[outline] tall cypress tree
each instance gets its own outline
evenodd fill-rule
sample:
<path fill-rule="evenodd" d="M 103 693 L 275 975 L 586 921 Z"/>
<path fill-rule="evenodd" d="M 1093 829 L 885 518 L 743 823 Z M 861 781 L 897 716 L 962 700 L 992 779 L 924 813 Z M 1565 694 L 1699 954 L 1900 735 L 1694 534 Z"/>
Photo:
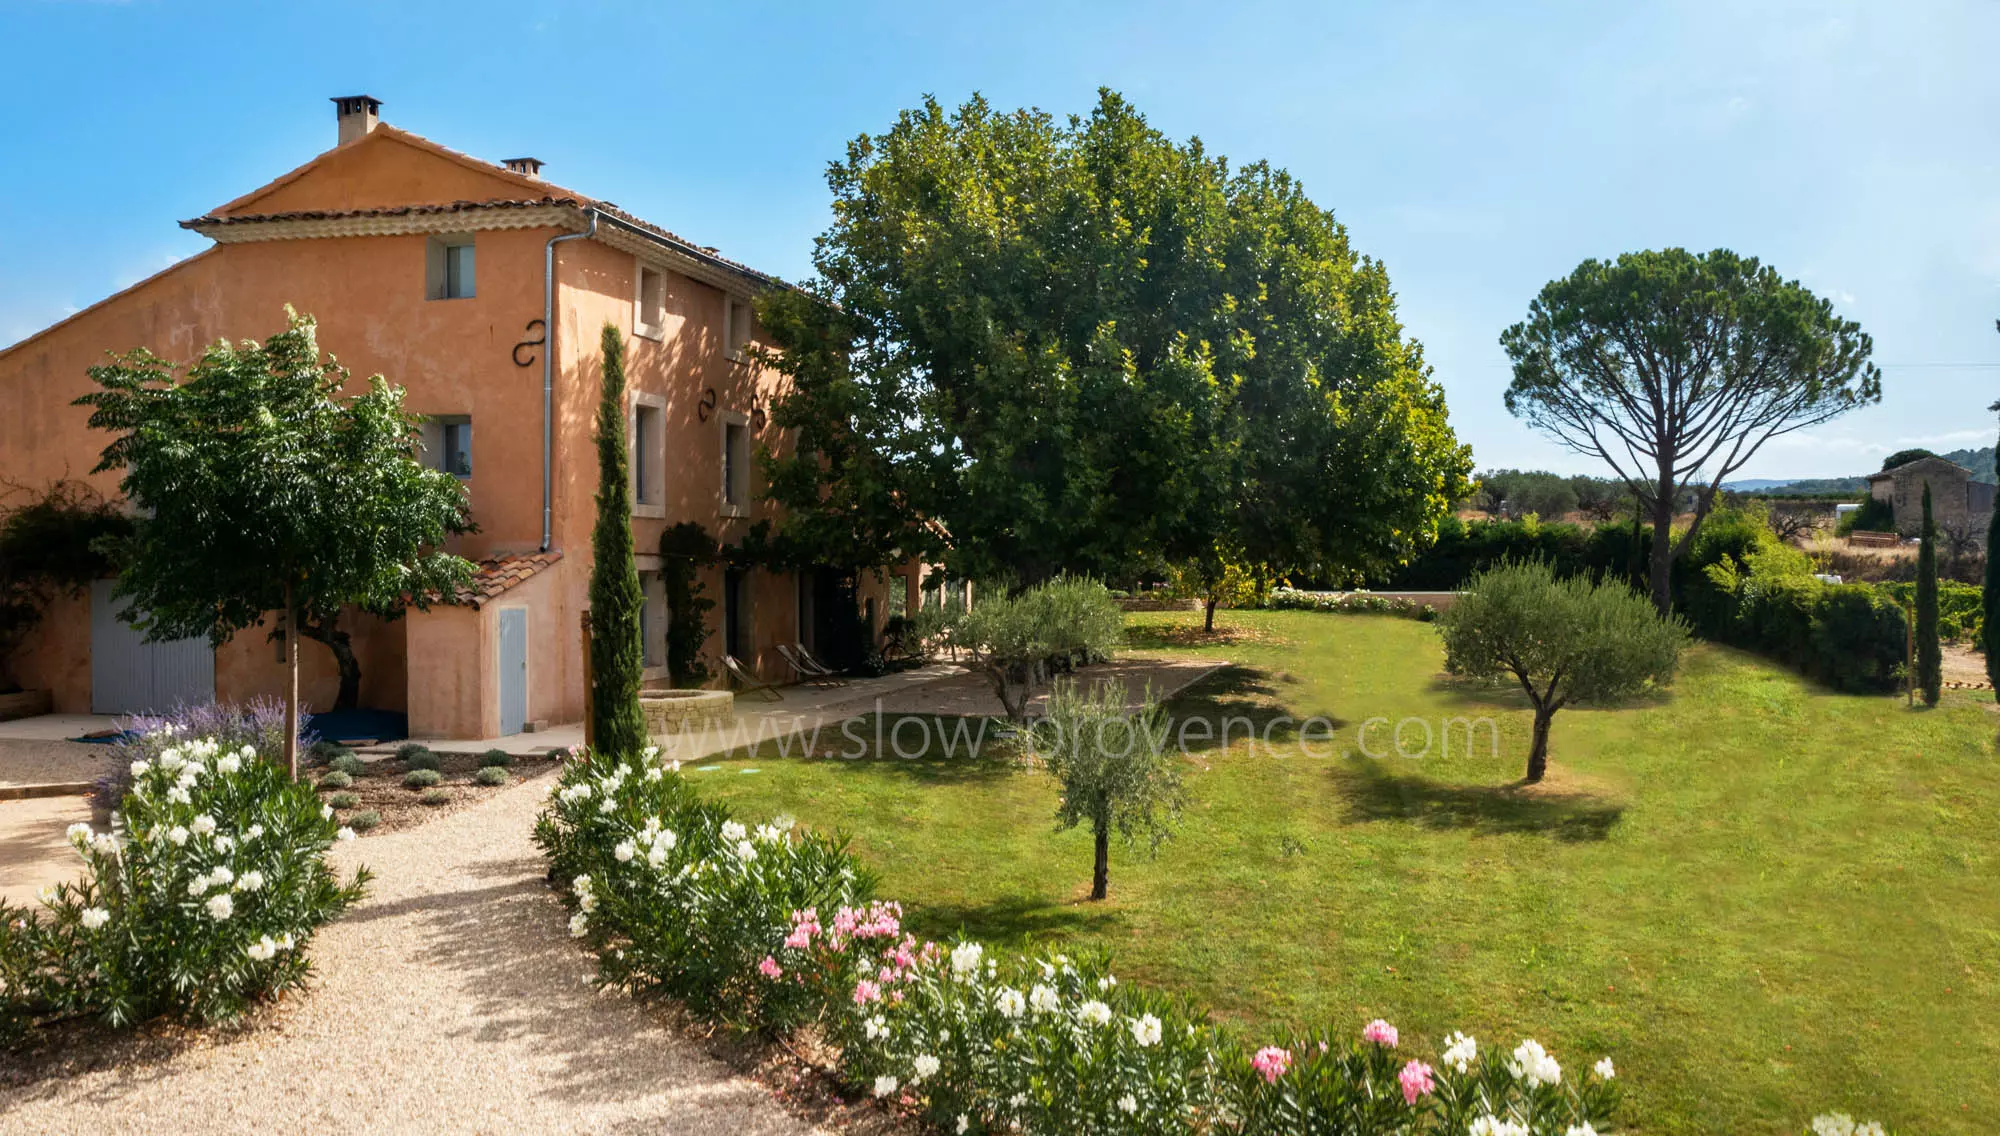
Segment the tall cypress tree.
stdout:
<path fill-rule="evenodd" d="M 1931 488 L 1926 480 L 1922 498 L 1922 517 L 1916 588 L 1916 680 L 1927 706 L 1935 706 L 1941 694 L 1941 651 L 1939 637 L 1938 583 L 1935 544 L 1936 532 L 1933 518 Z"/>
<path fill-rule="evenodd" d="M 618 329 L 607 321 L 602 334 L 603 382 L 596 437 L 600 469 L 590 591 L 593 742 L 598 752 L 619 758 L 636 755 L 648 742 L 638 698 L 642 677 L 641 611 L 643 599 L 634 556 L 627 452 L 625 440 L 623 341 Z"/>
<path fill-rule="evenodd" d="M 2000 698 L 2000 553 L 2000 508 L 1996 508 L 1991 516 L 1986 547 L 1986 566 L 1983 591 L 1983 617 L 1981 637 L 1985 648 L 1986 669 L 1990 682 L 1995 688 L 1996 698 Z M 1995 474 L 2000 476 L 2000 440 L 1995 445 Z M 1996 403 L 1992 409 L 2000 410 L 2000 403 Z"/>

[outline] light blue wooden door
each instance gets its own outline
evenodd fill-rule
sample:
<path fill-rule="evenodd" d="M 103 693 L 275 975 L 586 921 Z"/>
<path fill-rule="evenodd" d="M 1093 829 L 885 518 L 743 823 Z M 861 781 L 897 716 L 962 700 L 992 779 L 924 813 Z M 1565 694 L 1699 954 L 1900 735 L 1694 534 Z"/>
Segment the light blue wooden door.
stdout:
<path fill-rule="evenodd" d="M 143 633 L 118 618 L 125 605 L 112 603 L 113 581 L 96 581 L 91 590 L 91 660 L 93 713 L 105 714 L 165 713 L 181 705 L 201 705 L 214 699 L 214 651 L 205 636 L 159 643 L 146 643 Z"/>
<path fill-rule="evenodd" d="M 527 718 L 527 610 L 519 608 L 509 608 L 498 611 L 498 684 L 500 707 L 500 734 L 510 735 L 522 732 Z"/>

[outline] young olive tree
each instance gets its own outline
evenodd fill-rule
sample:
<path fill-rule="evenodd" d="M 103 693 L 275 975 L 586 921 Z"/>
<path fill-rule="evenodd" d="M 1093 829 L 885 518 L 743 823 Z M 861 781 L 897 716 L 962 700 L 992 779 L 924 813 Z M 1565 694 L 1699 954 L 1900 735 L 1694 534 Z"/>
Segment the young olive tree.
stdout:
<path fill-rule="evenodd" d="M 1525 780 L 1534 784 L 1545 775 L 1550 725 L 1556 712 L 1568 704 L 1613 701 L 1670 681 L 1689 636 L 1679 617 L 1662 616 L 1647 599 L 1619 582 L 1599 583 L 1584 577 L 1557 578 L 1547 563 L 1506 563 L 1475 575 L 1457 601 L 1438 620 L 1450 673 L 1491 682 L 1517 681 L 1534 708 L 1532 741 Z"/>
<path fill-rule="evenodd" d="M 1103 585 L 1093 580 L 1064 577 L 1038 584 L 1015 595 L 983 598 L 967 612 L 955 631 L 954 642 L 969 653 L 973 666 L 987 677 L 1009 718 L 1016 723 L 1026 722 L 1027 705 L 1053 675 L 1107 655 L 1123 642 L 1122 613 Z"/>
<path fill-rule="evenodd" d="M 1137 710 L 1127 709 L 1127 690 L 1121 682 L 1107 682 L 1090 686 L 1071 680 L 1054 684 L 1046 713 L 1029 732 L 1037 755 L 1061 787 L 1056 819 L 1058 832 L 1088 823 L 1095 839 L 1091 900 L 1103 900 L 1107 896 L 1109 844 L 1114 826 L 1129 843 L 1146 836 L 1153 852 L 1170 836 L 1184 802 L 1177 760 L 1168 747 L 1169 722 L 1149 693 Z"/>

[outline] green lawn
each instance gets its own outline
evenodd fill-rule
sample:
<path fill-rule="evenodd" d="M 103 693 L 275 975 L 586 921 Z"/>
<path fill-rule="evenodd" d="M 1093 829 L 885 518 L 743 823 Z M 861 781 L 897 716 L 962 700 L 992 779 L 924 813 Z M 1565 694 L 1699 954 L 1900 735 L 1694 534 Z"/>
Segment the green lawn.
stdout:
<path fill-rule="evenodd" d="M 1123 976 L 1192 992 L 1253 1039 L 1296 1025 L 1389 1019 L 1424 1053 L 1458 1027 L 1491 1044 L 1538 1036 L 1572 1069 L 1612 1053 L 1628 1091 L 1625 1119 L 1646 1133 L 1796 1133 L 1814 1112 L 1837 1108 L 1913 1133 L 2000 1132 L 2000 880 L 2000 774 L 1994 760 L 1997 717 L 1971 695 L 1949 694 L 1937 711 L 1908 711 L 1900 698 L 1830 695 L 1747 655 L 1707 645 L 1693 650 L 1671 695 L 1616 710 L 1565 710 L 1556 718 L 1549 783 L 1518 791 L 1529 720 L 1519 701 L 1445 683 L 1431 626 L 1388 617 L 1252 612 L 1220 616 L 1231 643 L 1195 649 L 1235 664 L 1174 703 L 1175 714 L 1330 715 L 1341 723 L 1334 746 L 1208 747 L 1187 761 L 1190 806 L 1181 835 L 1154 859 L 1115 845 L 1109 901 L 1088 904 L 1088 837 L 1052 831 L 1053 792 L 1045 777 L 1003 761 L 738 759 L 692 776 L 754 818 L 786 811 L 819 828 L 843 830 L 923 931 L 1014 943 L 1065 941 L 1109 947 Z M 1499 721 L 1501 750 L 1410 759 L 1361 757 L 1355 731 L 1367 719 L 1482 717 Z M 1180 649 L 1188 616 L 1133 616 L 1134 644 L 1150 650 Z"/>

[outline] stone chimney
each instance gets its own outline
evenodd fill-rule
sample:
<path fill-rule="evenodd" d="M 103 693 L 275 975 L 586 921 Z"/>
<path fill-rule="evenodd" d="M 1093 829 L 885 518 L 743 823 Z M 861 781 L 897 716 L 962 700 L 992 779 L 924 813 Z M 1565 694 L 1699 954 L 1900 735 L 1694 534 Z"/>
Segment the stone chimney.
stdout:
<path fill-rule="evenodd" d="M 336 105 L 338 133 L 337 144 L 344 144 L 367 135 L 378 125 L 381 101 L 366 94 L 331 98 Z"/>
<path fill-rule="evenodd" d="M 528 157 L 504 159 L 502 164 L 510 171 L 530 177 L 538 178 L 544 162 L 538 158 Z"/>

